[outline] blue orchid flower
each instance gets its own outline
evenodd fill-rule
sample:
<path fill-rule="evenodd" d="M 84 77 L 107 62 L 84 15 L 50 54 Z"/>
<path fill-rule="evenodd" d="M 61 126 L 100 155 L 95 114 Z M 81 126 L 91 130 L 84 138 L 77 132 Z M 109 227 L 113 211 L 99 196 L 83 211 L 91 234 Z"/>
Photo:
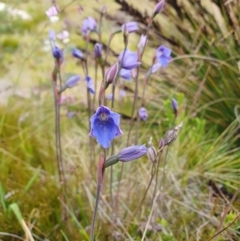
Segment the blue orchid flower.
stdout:
<path fill-rule="evenodd" d="M 118 113 L 111 111 L 108 107 L 104 106 L 100 106 L 97 110 L 95 114 L 90 118 L 91 128 L 91 130 L 89 135 L 96 138 L 98 143 L 104 148 L 109 148 L 112 140 L 113 139 L 122 134 L 122 132 L 119 125 L 120 125 L 120 116 Z"/>

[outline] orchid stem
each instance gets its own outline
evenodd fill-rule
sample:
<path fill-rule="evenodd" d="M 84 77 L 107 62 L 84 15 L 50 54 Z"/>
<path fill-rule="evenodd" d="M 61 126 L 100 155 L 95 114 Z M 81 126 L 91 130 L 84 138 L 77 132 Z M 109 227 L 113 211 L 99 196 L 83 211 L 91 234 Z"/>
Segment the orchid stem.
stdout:
<path fill-rule="evenodd" d="M 114 34 L 113 32 L 110 36 L 108 41 L 106 53 L 104 61 L 103 66 L 105 66 L 107 62 L 107 59 L 109 52 L 111 42 L 114 36 Z"/>
<path fill-rule="evenodd" d="M 55 120 L 55 140 L 56 156 L 58 172 L 59 177 L 59 181 L 61 189 L 61 199 L 64 204 L 65 202 L 65 196 L 64 194 L 66 186 L 66 182 L 64 173 L 64 169 L 62 157 L 61 140 L 61 136 L 60 115 L 60 107 L 59 103 L 61 96 L 61 95 L 58 90 L 57 85 L 57 74 L 58 76 L 60 84 L 61 82 L 61 78 L 60 65 L 59 61 L 56 61 L 56 65 L 54 70 L 52 76 L 53 77 L 52 82 L 54 97 Z M 62 210 L 62 217 L 63 221 L 66 218 L 67 214 L 64 208 Z"/>
<path fill-rule="evenodd" d="M 112 111 L 114 109 L 115 95 L 115 91 L 121 68 L 122 64 L 127 48 L 127 43 L 126 43 L 123 54 L 123 56 L 119 64 L 119 67 L 118 72 L 115 79 L 112 84 L 112 96 L 111 107 Z M 113 210 L 113 202 L 112 189 L 113 173 L 113 166 L 111 166 L 110 173 L 110 194 L 111 206 Z M 111 155 L 115 154 L 114 153 L 114 140 L 112 141 L 111 150 Z M 120 185 L 118 185 L 118 190 L 119 192 Z M 116 207 L 118 203 L 117 201 L 116 205 Z"/>
<path fill-rule="evenodd" d="M 96 91 L 97 89 L 97 80 L 98 66 L 98 62 L 99 61 L 95 60 L 95 86 L 94 87 Z M 94 94 L 93 101 L 93 106 L 95 110 L 95 106 L 96 102 L 95 104 L 96 100 L 96 94 Z"/>
<path fill-rule="evenodd" d="M 86 52 L 85 59 L 85 76 L 86 78 L 89 74 L 88 67 L 88 50 L 90 34 L 87 34 L 86 39 L 85 54 Z M 94 155 L 94 144 L 92 139 L 89 135 L 90 154 L 90 169 L 93 163 L 95 158 Z M 86 87 L 87 97 L 87 101 L 88 117 L 88 121 L 91 117 L 91 98 L 90 93 L 87 86 Z M 88 126 L 88 127 L 89 133 L 91 129 L 90 121 L 89 120 Z"/>
<path fill-rule="evenodd" d="M 90 240 L 90 241 L 94 241 L 94 233 L 96 217 L 98 208 L 98 206 L 100 198 L 100 194 L 103 181 L 104 175 L 105 170 L 104 165 L 99 165 L 98 168 L 101 167 L 101 170 L 98 169 L 98 180 L 97 187 L 96 200 L 94 210 L 92 221 L 91 227 Z M 106 159 L 106 149 L 104 149 L 104 157 L 103 164 L 105 163 Z"/>
<path fill-rule="evenodd" d="M 97 188 L 96 199 L 94 211 L 92 222 L 91 227 L 91 233 L 90 238 L 91 236 L 90 240 L 93 241 L 94 241 L 94 234 L 95 224 L 97 211 L 98 207 L 100 194 L 102 185 L 102 182 L 100 182 L 99 184 L 98 182 Z"/>
<path fill-rule="evenodd" d="M 126 146 L 128 146 L 132 129 L 134 124 L 134 113 L 136 108 L 138 104 L 138 81 L 140 68 L 138 66 L 137 70 L 137 74 L 135 80 L 135 88 L 134 99 L 132 107 L 131 117 L 129 130 L 128 133 L 127 142 Z M 148 23 L 148 25 L 146 31 L 146 37 L 148 38 L 149 33 L 151 25 L 152 25 L 152 18 L 151 18 Z M 139 61 L 141 61 L 143 55 L 146 47 L 146 43 L 147 43 L 146 41 L 143 47 L 142 53 L 139 53 Z M 138 128 L 136 129 L 135 144 L 137 144 L 138 136 Z M 137 116 L 137 118 L 139 121 L 140 123 L 140 120 Z M 139 122 L 138 125 L 139 127 Z"/>

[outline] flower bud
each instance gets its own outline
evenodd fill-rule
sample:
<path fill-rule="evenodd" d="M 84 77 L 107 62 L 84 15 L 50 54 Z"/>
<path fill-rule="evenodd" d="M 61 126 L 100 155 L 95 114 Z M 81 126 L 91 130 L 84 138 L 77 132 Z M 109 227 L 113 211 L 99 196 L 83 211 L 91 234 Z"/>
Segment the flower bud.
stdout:
<path fill-rule="evenodd" d="M 145 35 L 141 35 L 138 45 L 139 52 L 142 53 L 145 45 L 146 45 L 147 41 L 147 36 Z"/>
<path fill-rule="evenodd" d="M 106 87 L 114 81 L 117 76 L 119 69 L 119 63 L 117 62 L 113 65 L 106 71 L 105 78 Z"/>
<path fill-rule="evenodd" d="M 101 58 L 102 56 L 102 44 L 96 43 L 94 47 L 94 51 L 96 59 L 97 58 Z"/>
<path fill-rule="evenodd" d="M 117 155 L 113 155 L 115 156 L 112 156 L 106 160 L 104 164 L 104 168 L 106 168 L 115 164 L 119 161 L 119 159 Z"/>
<path fill-rule="evenodd" d="M 165 144 L 164 143 L 164 139 L 161 138 L 158 145 L 160 151 L 163 149 Z"/>
<path fill-rule="evenodd" d="M 172 129 L 168 130 L 164 136 L 163 141 L 164 139 L 164 145 L 167 146 L 165 145 L 170 145 L 172 142 L 176 140 L 178 131 L 182 126 L 182 121 L 180 124 Z"/>
<path fill-rule="evenodd" d="M 136 146 L 132 146 L 125 148 L 124 148 L 119 152 L 117 156 L 118 156 L 119 160 L 123 162 L 128 162 L 137 159 L 141 157 L 147 153 L 147 149 L 145 145 L 134 145 Z"/>
<path fill-rule="evenodd" d="M 138 114 L 141 120 L 146 121 L 148 116 L 147 111 L 145 107 L 141 107 L 138 111 Z"/>
<path fill-rule="evenodd" d="M 163 10 L 165 4 L 165 0 L 162 0 L 158 2 L 158 5 L 157 3 L 154 9 L 153 16 L 154 17 Z"/>
<path fill-rule="evenodd" d="M 81 50 L 77 49 L 73 49 L 72 53 L 73 57 L 74 57 L 78 59 L 83 60 L 84 58 L 84 56 Z"/>
<path fill-rule="evenodd" d="M 173 112 L 176 118 L 178 111 L 178 103 L 173 97 L 171 100 L 171 104 Z"/>
<path fill-rule="evenodd" d="M 80 80 L 80 76 L 79 75 L 75 75 L 71 77 L 67 80 L 65 86 L 66 84 L 66 88 L 71 88 L 75 86 L 78 82 Z"/>
<path fill-rule="evenodd" d="M 156 163 L 157 159 L 157 152 L 155 148 L 153 147 L 155 146 L 150 146 L 148 149 L 147 154 L 148 158 L 152 163 Z"/>
<path fill-rule="evenodd" d="M 63 57 L 63 51 L 56 46 L 54 46 L 53 49 L 52 53 L 54 58 L 57 60 L 61 60 Z"/>

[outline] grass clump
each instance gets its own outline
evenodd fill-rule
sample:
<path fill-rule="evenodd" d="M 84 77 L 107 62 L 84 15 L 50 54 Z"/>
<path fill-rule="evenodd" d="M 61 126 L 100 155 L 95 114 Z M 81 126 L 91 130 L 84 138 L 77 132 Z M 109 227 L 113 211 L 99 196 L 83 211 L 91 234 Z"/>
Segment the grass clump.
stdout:
<path fill-rule="evenodd" d="M 167 69 L 162 69 L 149 80 L 146 91 L 144 106 L 148 111 L 148 120 L 137 125 L 138 111 L 134 111 L 132 136 L 127 140 L 131 116 L 131 107 L 134 97 L 135 83 L 121 82 L 120 87 L 126 89 L 126 96 L 122 99 L 118 97 L 113 110 L 121 114 L 121 128 L 124 135 L 115 140 L 113 151 L 117 153 L 129 143 L 147 143 L 152 136 L 153 144 L 158 150 L 159 141 L 169 129 L 183 123 L 175 142 L 163 150 L 159 164 L 154 164 L 145 158 L 122 166 L 120 161 L 114 166 L 112 178 L 107 168 L 100 197 L 95 234 L 97 240 L 142 240 L 145 232 L 145 240 L 181 241 L 192 240 L 209 240 L 225 227 L 227 230 L 218 235 L 216 240 L 239 240 L 239 194 L 240 174 L 238 98 L 239 89 L 237 59 L 238 43 L 237 27 L 234 22 L 238 15 L 236 4 L 211 1 L 218 15 L 202 2 L 190 1 L 183 1 L 181 7 L 169 0 L 163 13 L 155 18 L 149 37 L 149 43 L 140 73 L 139 93 L 136 98 L 141 102 L 141 94 L 144 88 L 142 79 L 151 62 L 152 55 L 160 42 L 172 48 L 175 57 Z M 63 190 L 57 178 L 57 168 L 55 150 L 54 104 L 51 83 L 51 73 L 54 63 L 50 52 L 43 52 L 41 48 L 49 23 L 43 18 L 44 13 L 33 13 L 34 19 L 26 23 L 20 23 L 11 19 L 10 24 L 2 28 L 1 45 L 8 57 L 9 67 L 1 70 L 3 76 L 14 82 L 16 91 L 23 87 L 29 90 L 29 95 L 20 97 L 14 90 L 8 104 L 0 108 L 0 240 L 32 239 L 28 234 L 28 229 L 34 240 L 90 240 L 91 221 L 96 197 L 98 160 L 102 150 L 94 141 L 94 160 L 89 147 L 87 101 L 83 81 L 86 73 L 80 68 L 81 64 L 69 57 L 73 46 L 78 46 L 88 57 L 89 75 L 94 76 L 94 43 L 99 39 L 95 33 L 90 40 L 88 51 L 84 51 L 85 40 L 78 37 L 78 20 L 93 13 L 93 9 L 88 10 L 87 0 L 83 17 L 72 10 L 80 6 L 71 1 L 60 15 L 71 18 L 69 30 L 73 36 L 69 44 L 64 44 L 57 40 L 60 47 L 65 46 L 64 64 L 62 68 L 64 82 L 73 73 L 79 73 L 83 80 L 75 90 L 69 89 L 63 95 L 73 97 L 74 101 L 67 101 L 60 108 L 62 150 L 67 188 Z M 105 26 L 121 26 L 125 21 L 118 16 L 132 17 L 140 23 L 140 32 L 144 31 L 147 17 L 154 6 L 146 5 L 146 14 L 135 1 L 107 1 L 111 9 L 104 19 Z M 119 34 L 110 46 L 110 54 L 106 67 L 111 66 L 123 45 Z M 171 107 L 171 97 L 178 99 L 178 115 L 175 119 Z M 110 28 L 105 27 L 101 41 L 106 51 Z M 130 46 L 136 46 L 139 35 L 135 34 L 130 37 Z M 63 29 L 62 23 L 56 23 L 56 27 L 59 31 Z M 61 210 L 67 211 L 66 219 L 62 219 Z M 19 64 L 19 57 L 24 55 L 24 63 Z M 95 78 L 102 80 L 100 69 Z M 110 181 L 112 185 L 112 196 L 109 189 Z M 17 74 L 12 74 L 11 69 L 17 70 Z M 112 101 L 105 99 L 107 106 Z M 38 2 L 28 8 L 37 7 Z M 70 117 L 68 112 L 75 112 Z M 62 7 L 63 1 L 57 3 Z M 149 226 L 146 226 L 150 215 Z"/>

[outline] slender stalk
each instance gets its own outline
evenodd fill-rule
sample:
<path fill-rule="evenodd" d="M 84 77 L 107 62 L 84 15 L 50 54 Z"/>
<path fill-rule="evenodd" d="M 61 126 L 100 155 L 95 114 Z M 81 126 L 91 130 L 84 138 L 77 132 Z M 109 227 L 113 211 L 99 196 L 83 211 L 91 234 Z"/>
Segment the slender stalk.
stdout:
<path fill-rule="evenodd" d="M 104 149 L 104 156 L 102 159 L 102 155 L 100 155 L 98 169 L 98 180 L 97 187 L 96 200 L 94 210 L 92 221 L 91 228 L 90 241 L 94 241 L 94 234 L 95 224 L 97 212 L 100 196 L 101 189 L 103 181 L 105 168 L 104 167 L 104 163 L 106 160 L 106 149 Z"/>
<path fill-rule="evenodd" d="M 61 138 L 60 114 L 60 107 L 59 103 L 61 96 L 57 86 L 57 79 L 58 77 L 60 83 L 62 82 L 60 68 L 60 61 L 56 59 L 55 67 L 52 74 L 52 83 L 54 98 L 55 121 L 55 140 L 56 156 L 58 172 L 60 186 L 61 188 L 61 199 L 64 204 L 65 202 L 65 196 L 64 194 L 66 186 L 66 182 L 65 178 L 63 161 L 62 159 Z M 62 209 L 62 219 L 66 219 L 67 214 L 63 208 Z"/>
<path fill-rule="evenodd" d="M 138 66 L 137 70 L 137 74 L 135 82 L 135 86 L 134 101 L 132 107 L 131 118 L 130 122 L 130 126 L 127 139 L 126 148 L 129 144 L 129 143 L 132 127 L 133 129 L 133 122 L 134 116 L 135 106 L 137 106 L 138 88 L 138 84 L 139 72 L 140 68 Z M 121 184 L 122 176 L 124 168 L 124 164 L 122 163 L 119 177 L 118 184 L 118 191 L 116 192 L 120 192 L 120 188 Z M 150 18 L 146 31 L 146 36 L 148 37 L 151 25 L 152 25 L 152 18 Z M 139 61 L 141 61 L 143 55 L 146 47 L 146 43 L 145 42 L 142 53 L 139 54 Z"/>
<path fill-rule="evenodd" d="M 90 240 L 93 241 L 94 241 L 94 232 L 96 217 L 98 207 L 100 194 L 101 189 L 102 185 L 102 182 L 100 182 L 99 184 L 98 182 L 97 189 L 96 200 L 95 205 L 93 217 L 92 221 L 91 230 Z"/>
<path fill-rule="evenodd" d="M 134 113 L 137 106 L 138 98 L 138 82 L 140 67 L 138 67 L 137 70 L 137 72 L 135 80 L 135 88 L 134 99 L 132 107 L 131 117 L 129 130 L 128 133 L 127 142 L 126 146 L 128 146 L 132 129 L 134 124 Z M 146 35 L 148 39 L 149 32 L 152 24 L 152 18 L 150 18 L 146 31 Z M 142 53 L 139 53 L 139 61 L 141 61 L 143 55 L 146 47 L 146 43 L 147 43 L 146 41 L 143 47 Z M 136 136 L 138 135 L 138 129 L 135 131 L 137 132 Z M 137 142 L 137 136 L 136 138 L 135 141 L 136 142 Z"/>
<path fill-rule="evenodd" d="M 153 195 L 152 204 L 153 206 L 154 197 L 155 199 L 158 183 L 158 178 L 159 174 L 158 176 L 159 170 L 160 162 L 162 154 L 162 151 L 161 151 L 158 157 L 157 165 L 156 170 L 156 178 L 155 176 L 156 180 L 155 178 L 155 183 Z"/>
<path fill-rule="evenodd" d="M 99 202 L 100 193 L 102 185 L 102 182 L 100 182 L 99 184 L 98 182 L 97 188 L 96 199 L 94 211 L 92 222 L 91 227 L 91 231 L 90 238 L 91 236 L 90 240 L 93 241 L 94 241 L 94 234 L 95 224 L 97 211 Z"/>
<path fill-rule="evenodd" d="M 86 37 L 85 54 L 85 60 L 84 64 L 85 64 L 83 67 L 83 63 L 82 66 L 84 73 L 85 72 L 85 76 L 86 78 L 89 74 L 88 67 L 88 48 L 89 44 L 90 32 Z M 88 127 L 89 133 L 91 128 L 90 122 L 91 114 L 91 98 L 90 93 L 87 86 L 86 85 L 87 102 L 88 118 L 89 122 L 88 123 Z M 93 163 L 95 158 L 94 153 L 95 153 L 94 149 L 94 145 L 93 140 L 89 135 L 90 156 L 90 169 L 93 165 Z M 84 70 L 84 66 L 85 67 L 85 71 Z"/>
<path fill-rule="evenodd" d="M 146 197 L 148 192 L 151 185 L 156 172 L 154 165 L 153 163 L 151 173 L 151 177 L 149 181 L 148 185 L 142 198 L 136 209 L 135 209 L 129 222 L 129 224 L 130 226 L 131 225 L 133 220 L 137 213 L 140 209 Z M 126 229 L 127 231 L 129 228 L 129 226 Z"/>
<path fill-rule="evenodd" d="M 85 57 L 85 76 L 87 77 L 89 73 L 88 72 L 88 53 L 89 37 L 90 37 L 89 34 L 87 34 L 86 39 L 85 54 L 86 52 Z M 87 98 L 88 114 L 88 119 L 90 119 L 91 115 L 91 101 L 90 94 L 88 90 L 88 88 L 86 88 L 87 92 Z M 90 121 L 89 123 L 89 132 L 90 130 Z"/>
<path fill-rule="evenodd" d="M 112 33 L 109 38 L 108 42 L 107 47 L 105 58 L 103 64 L 103 66 L 105 66 L 107 62 L 107 59 L 109 52 L 111 42 L 115 34 L 116 33 Z"/>
<path fill-rule="evenodd" d="M 119 77 L 119 73 L 121 69 L 122 64 L 127 48 L 127 44 L 126 42 L 125 46 L 122 59 L 119 64 L 119 67 L 117 75 L 115 80 L 113 81 L 112 86 L 112 95 L 111 108 L 113 111 L 114 107 L 115 97 L 115 93 L 117 82 Z M 113 166 L 111 166 L 110 173 L 110 201 L 112 209 L 113 209 L 113 201 L 112 190 L 113 174 Z M 111 150 L 111 155 L 115 154 L 114 153 L 114 140 L 112 141 Z"/>
<path fill-rule="evenodd" d="M 169 146 L 167 146 L 167 148 L 164 160 L 163 167 L 162 175 L 159 183 L 160 188 L 159 189 L 157 193 L 153 199 L 152 204 L 151 211 L 149 215 L 147 223 L 145 227 L 145 228 L 141 241 L 144 241 L 148 227 L 150 222 L 152 218 L 153 212 L 155 208 L 156 204 L 156 202 L 158 198 L 161 193 L 161 186 L 163 182 L 165 175 L 165 169 L 167 158 Z"/>
<path fill-rule="evenodd" d="M 135 85 L 134 98 L 132 108 L 131 114 L 130 125 L 128 133 L 127 142 L 126 146 L 130 145 L 129 144 L 130 137 L 132 128 L 133 128 L 134 120 L 134 113 L 137 105 L 138 93 L 138 84 L 139 70 L 139 66 L 137 69 L 137 75 L 135 79 Z"/>
<path fill-rule="evenodd" d="M 96 58 L 95 63 L 95 69 L 94 67 L 95 71 L 95 83 L 94 86 L 96 92 L 97 89 L 97 80 L 98 66 L 98 62 Z M 96 94 L 94 94 L 93 101 L 93 109 L 95 109 L 96 99 Z"/>
<path fill-rule="evenodd" d="M 212 240 L 220 234 L 226 230 L 231 226 L 239 219 L 240 215 L 239 213 L 227 226 L 219 231 L 206 241 L 211 241 Z"/>
<path fill-rule="evenodd" d="M 156 201 L 161 193 L 160 190 L 159 190 L 156 195 L 153 201 L 153 204 L 149 215 L 148 220 L 145 227 L 143 235 L 141 241 L 144 241 L 148 227 L 150 223 L 151 219 L 154 209 L 156 202 Z"/>

